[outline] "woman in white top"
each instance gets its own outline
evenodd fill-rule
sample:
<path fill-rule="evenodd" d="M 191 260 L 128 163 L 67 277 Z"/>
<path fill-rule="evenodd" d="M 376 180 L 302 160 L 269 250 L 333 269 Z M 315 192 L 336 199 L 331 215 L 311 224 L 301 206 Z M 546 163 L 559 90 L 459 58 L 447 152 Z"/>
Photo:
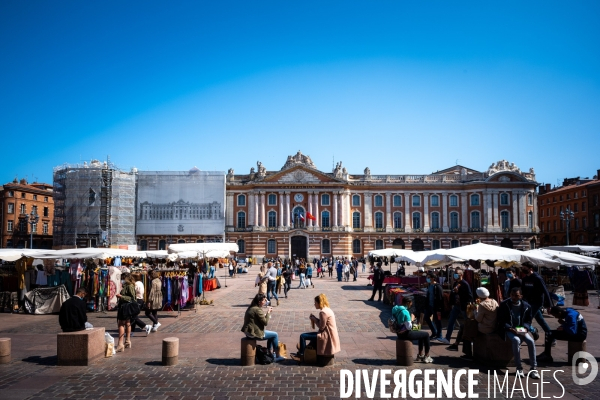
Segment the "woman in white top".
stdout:
<path fill-rule="evenodd" d="M 135 325 L 146 331 L 146 336 L 148 336 L 153 326 L 146 324 L 141 320 L 139 316 L 145 308 L 144 294 L 145 290 L 141 274 L 135 274 L 134 277 L 136 281 L 135 284 L 135 288 L 136 300 L 139 305 L 140 309 L 140 314 L 137 315 L 135 319 L 131 321 L 132 327 L 132 331 L 135 330 Z"/>

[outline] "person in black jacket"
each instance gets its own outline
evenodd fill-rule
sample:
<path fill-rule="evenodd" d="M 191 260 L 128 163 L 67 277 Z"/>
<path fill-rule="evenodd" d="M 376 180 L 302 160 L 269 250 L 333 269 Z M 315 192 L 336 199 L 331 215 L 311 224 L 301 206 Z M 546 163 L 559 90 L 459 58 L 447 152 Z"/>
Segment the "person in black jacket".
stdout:
<path fill-rule="evenodd" d="M 469 283 L 463 279 L 463 272 L 461 268 L 456 268 L 453 275 L 454 280 L 453 289 L 450 298 L 450 303 L 452 307 L 450 314 L 445 338 L 438 339 L 441 343 L 449 344 L 454 328 L 454 326 L 459 317 L 466 319 L 466 313 L 467 305 L 473 301 L 473 295 Z M 455 343 L 448 347 L 449 350 L 458 351 L 458 343 L 460 343 L 462 336 L 462 329 L 460 329 Z"/>
<path fill-rule="evenodd" d="M 521 288 L 514 288 L 510 294 L 510 298 L 502 302 L 498 309 L 498 320 L 499 334 L 506 340 L 510 340 L 512 344 L 514 360 L 517 370 L 517 376 L 524 378 L 524 374 L 520 354 L 520 347 L 523 342 L 527 343 L 530 362 L 530 372 L 528 376 L 534 379 L 540 379 L 539 373 L 536 370 L 537 363 L 536 358 L 535 341 L 531 335 L 532 311 L 532 307 L 523 299 Z"/>
<path fill-rule="evenodd" d="M 373 288 L 372 295 L 369 301 L 374 301 L 374 297 L 377 291 L 378 293 L 378 301 L 382 300 L 383 281 L 385 280 L 384 272 L 381 268 L 382 264 L 379 260 L 374 269 L 373 276 Z"/>
<path fill-rule="evenodd" d="M 91 323 L 86 326 L 87 320 L 85 298 L 87 294 L 87 290 L 83 287 L 80 287 L 77 291 L 75 295 L 71 297 L 62 304 L 59 313 L 59 323 L 63 332 L 73 332 L 85 330 L 87 327 L 91 327 Z"/>
<path fill-rule="evenodd" d="M 541 309 L 543 307 L 550 309 L 553 305 L 550 295 L 542 278 L 542 277 L 533 270 L 533 266 L 525 262 L 522 269 L 525 275 L 522 281 L 522 291 L 524 299 L 531 305 L 533 317 L 544 331 L 547 336 L 551 334 L 551 330 L 544 318 Z"/>
<path fill-rule="evenodd" d="M 443 298 L 443 290 L 441 286 L 438 282 L 437 276 L 433 273 L 429 272 L 426 279 L 429 285 L 427 289 L 427 299 L 428 297 L 427 307 L 425 311 L 425 320 L 432 333 L 429 340 L 439 340 L 442 336 L 441 313 L 444 305 Z"/>

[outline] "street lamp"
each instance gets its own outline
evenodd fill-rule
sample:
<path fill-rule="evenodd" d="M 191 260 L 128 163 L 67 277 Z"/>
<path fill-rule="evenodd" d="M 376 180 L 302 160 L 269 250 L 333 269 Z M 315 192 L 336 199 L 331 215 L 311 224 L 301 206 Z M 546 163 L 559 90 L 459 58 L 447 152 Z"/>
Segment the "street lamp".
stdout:
<path fill-rule="evenodd" d="M 27 221 L 31 226 L 30 233 L 30 249 L 34 248 L 33 247 L 33 230 L 34 226 L 39 220 L 39 215 L 33 209 L 30 214 L 25 217 Z"/>
<path fill-rule="evenodd" d="M 560 214 L 560 219 L 566 221 L 567 241 L 566 245 L 568 246 L 569 244 L 569 235 L 570 221 L 575 218 L 574 217 L 574 212 L 573 212 L 567 207 L 565 211 L 561 211 Z"/>

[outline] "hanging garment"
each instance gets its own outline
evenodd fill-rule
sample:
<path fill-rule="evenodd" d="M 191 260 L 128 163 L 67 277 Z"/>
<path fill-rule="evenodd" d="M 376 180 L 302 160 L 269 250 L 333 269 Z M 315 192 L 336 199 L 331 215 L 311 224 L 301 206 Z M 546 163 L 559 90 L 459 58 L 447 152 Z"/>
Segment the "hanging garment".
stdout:
<path fill-rule="evenodd" d="M 48 286 L 47 277 L 44 271 L 42 270 L 43 271 L 38 271 L 37 274 L 35 284 L 39 286 Z"/>
<path fill-rule="evenodd" d="M 185 307 L 185 306 L 189 300 L 189 285 L 187 277 L 182 277 L 181 280 L 181 284 L 182 288 L 181 290 L 182 294 L 180 304 L 181 307 Z"/>
<path fill-rule="evenodd" d="M 116 294 L 120 293 L 121 289 L 121 274 L 122 274 L 120 269 L 115 267 L 109 267 L 109 295 L 108 306 L 109 310 L 117 307 L 118 301 Z"/>

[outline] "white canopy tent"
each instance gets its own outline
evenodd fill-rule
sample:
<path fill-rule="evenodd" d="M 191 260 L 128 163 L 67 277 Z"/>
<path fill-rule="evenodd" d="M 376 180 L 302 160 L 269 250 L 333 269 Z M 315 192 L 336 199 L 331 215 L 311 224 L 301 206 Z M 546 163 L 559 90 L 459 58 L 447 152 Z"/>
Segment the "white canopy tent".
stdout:
<path fill-rule="evenodd" d="M 543 248 L 550 250 L 570 252 L 585 253 L 593 253 L 600 252 L 600 246 L 573 245 L 568 246 L 550 246 Z"/>
<path fill-rule="evenodd" d="M 169 246 L 168 253 L 181 253 L 190 254 L 187 252 L 195 252 L 197 253 L 196 257 L 210 257 L 224 258 L 229 256 L 231 252 L 237 253 L 240 249 L 236 243 L 185 243 L 183 244 L 173 244 Z"/>
<path fill-rule="evenodd" d="M 438 249 L 436 250 L 424 251 L 405 253 L 400 255 L 396 258 L 396 262 L 405 261 L 410 263 L 415 264 L 419 267 L 429 265 L 437 265 L 441 261 L 447 260 L 446 253 L 446 249 Z M 428 261 L 424 262 L 425 258 Z"/>
<path fill-rule="evenodd" d="M 43 250 L 19 249 L 0 249 L 0 260 L 2 260 L 10 262 L 18 260 L 24 256 L 36 258 L 41 258 L 37 255 L 43 254 Z"/>
<path fill-rule="evenodd" d="M 561 265 L 570 266 L 579 266 L 592 267 L 600 264 L 600 260 L 592 257 L 589 257 L 571 253 L 553 250 L 546 248 L 538 249 L 527 251 L 524 253 L 535 256 L 540 256 L 550 258 L 556 261 L 560 262 Z"/>
<path fill-rule="evenodd" d="M 35 258 L 46 259 L 84 259 L 88 258 L 101 259 L 113 258 L 118 256 L 132 258 L 146 258 L 146 252 L 122 249 L 104 248 L 78 248 L 76 249 L 48 250 L 35 254 Z"/>
<path fill-rule="evenodd" d="M 413 253 L 413 251 L 411 250 L 400 249 L 386 248 L 387 249 L 382 249 L 370 251 L 367 255 L 374 257 L 398 257 L 403 254 L 408 253 Z"/>

